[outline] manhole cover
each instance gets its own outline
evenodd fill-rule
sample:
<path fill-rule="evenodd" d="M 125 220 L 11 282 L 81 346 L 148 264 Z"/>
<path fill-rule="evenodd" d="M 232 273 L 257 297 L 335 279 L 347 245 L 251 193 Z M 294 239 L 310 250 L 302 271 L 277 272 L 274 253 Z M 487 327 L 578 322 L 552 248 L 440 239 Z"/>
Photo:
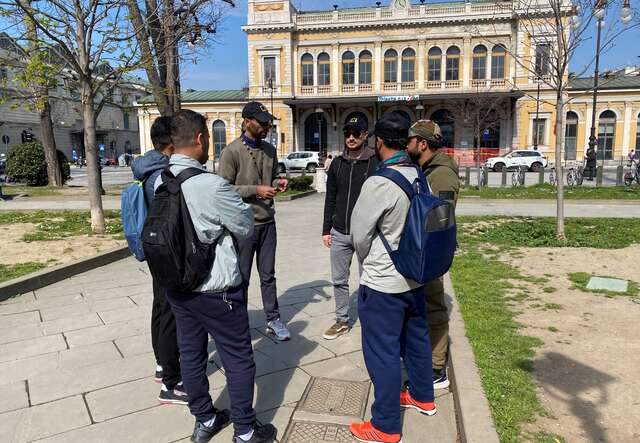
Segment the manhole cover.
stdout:
<path fill-rule="evenodd" d="M 604 290 L 616 292 L 627 292 L 628 288 L 628 281 L 619 279 L 612 278 L 598 277 L 591 277 L 587 285 L 587 289 L 592 290 Z"/>
<path fill-rule="evenodd" d="M 293 420 L 290 424 L 281 442 L 284 443 L 353 443 L 357 441 L 350 432 L 348 426 L 325 423 L 304 422 Z"/>
<path fill-rule="evenodd" d="M 354 382 L 313 377 L 310 381 L 305 391 L 299 404 L 298 410 L 307 412 L 343 416 L 363 417 L 365 411 L 369 389 L 369 382 Z"/>

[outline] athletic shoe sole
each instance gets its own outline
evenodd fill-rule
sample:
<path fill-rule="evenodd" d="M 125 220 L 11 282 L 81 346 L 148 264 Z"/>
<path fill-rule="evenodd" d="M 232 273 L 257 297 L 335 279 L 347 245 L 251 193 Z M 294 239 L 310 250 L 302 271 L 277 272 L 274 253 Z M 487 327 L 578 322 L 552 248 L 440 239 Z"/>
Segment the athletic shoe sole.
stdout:
<path fill-rule="evenodd" d="M 279 341 L 289 341 L 290 339 L 290 335 L 289 337 L 281 338 L 276 334 L 274 330 L 270 328 L 266 328 L 266 332 L 271 335 L 276 339 Z"/>
<path fill-rule="evenodd" d="M 327 340 L 334 340 L 343 335 L 345 335 L 349 333 L 350 331 L 350 329 L 349 329 L 342 331 L 337 333 L 337 334 L 332 336 L 325 334 L 323 334 L 323 338 Z"/>
<path fill-rule="evenodd" d="M 445 389 L 449 387 L 450 386 L 450 382 L 447 378 L 447 380 L 440 382 L 438 382 L 434 383 L 434 389 L 436 390 Z"/>
<path fill-rule="evenodd" d="M 163 378 L 154 378 L 155 382 L 157 383 L 161 383 L 163 382 L 162 379 Z"/>
<path fill-rule="evenodd" d="M 435 415 L 437 412 L 437 408 L 435 408 L 431 410 L 425 410 L 415 405 L 401 405 L 403 404 L 399 405 L 403 408 L 412 409 L 416 410 L 419 412 L 424 415 L 431 416 Z"/>
<path fill-rule="evenodd" d="M 188 406 L 188 402 L 183 400 L 171 399 L 163 399 L 159 397 L 158 396 L 158 400 L 161 404 L 166 405 L 181 405 Z"/>
<path fill-rule="evenodd" d="M 365 443 L 385 443 L 379 440 L 367 440 L 359 438 L 356 436 L 352 434 L 352 435 L 357 441 Z M 400 440 L 396 443 L 402 443 L 402 440 Z"/>

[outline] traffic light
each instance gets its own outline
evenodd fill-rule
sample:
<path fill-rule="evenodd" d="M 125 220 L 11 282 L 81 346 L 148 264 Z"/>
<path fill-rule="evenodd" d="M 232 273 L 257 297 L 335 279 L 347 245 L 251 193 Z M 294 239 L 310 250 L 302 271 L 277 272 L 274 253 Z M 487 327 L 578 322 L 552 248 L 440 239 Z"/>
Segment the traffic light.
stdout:
<path fill-rule="evenodd" d="M 28 130 L 23 130 L 21 134 L 21 137 L 22 143 L 28 143 L 33 141 L 33 133 Z"/>

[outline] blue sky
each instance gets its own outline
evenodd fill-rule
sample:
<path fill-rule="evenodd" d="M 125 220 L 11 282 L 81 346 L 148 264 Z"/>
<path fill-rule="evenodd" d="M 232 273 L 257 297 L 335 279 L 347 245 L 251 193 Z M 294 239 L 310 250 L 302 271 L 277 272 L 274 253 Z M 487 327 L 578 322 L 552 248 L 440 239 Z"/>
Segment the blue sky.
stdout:
<path fill-rule="evenodd" d="M 246 24 L 247 8 L 247 0 L 236 0 L 237 8 L 229 9 L 217 35 L 218 40 L 206 53 L 199 56 L 197 64 L 187 63 L 182 67 L 182 89 L 192 88 L 198 90 L 225 89 L 240 89 L 248 83 L 247 56 L 247 45 L 245 33 L 241 30 L 241 26 Z M 623 67 L 628 64 L 640 64 L 640 49 L 636 46 L 640 38 L 640 29 L 636 28 L 626 33 L 622 38 L 618 39 L 616 46 L 601 56 L 601 70 Z M 376 0 L 337 0 L 333 1 L 321 0 L 295 0 L 294 4 L 300 10 L 323 9 L 331 9 L 333 4 L 338 4 L 342 7 L 353 7 L 374 5 Z M 571 70 L 580 71 L 584 65 L 589 63 L 595 51 L 595 25 L 588 32 L 593 38 L 587 40 L 577 52 Z M 616 14 L 613 9 L 610 14 Z M 588 72 L 593 72 L 591 67 Z M 388 0 L 382 4 L 388 4 Z"/>

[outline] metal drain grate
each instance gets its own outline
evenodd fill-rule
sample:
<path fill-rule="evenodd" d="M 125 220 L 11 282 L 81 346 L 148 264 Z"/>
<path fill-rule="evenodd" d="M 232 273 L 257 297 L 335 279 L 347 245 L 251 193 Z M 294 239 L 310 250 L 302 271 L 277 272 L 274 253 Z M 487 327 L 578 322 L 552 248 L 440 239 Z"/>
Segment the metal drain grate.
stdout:
<path fill-rule="evenodd" d="M 313 377 L 310 381 L 304 393 L 297 409 L 300 411 L 341 416 L 350 416 L 359 418 L 363 417 L 365 412 L 370 383 L 368 382 L 355 382 Z"/>
<path fill-rule="evenodd" d="M 357 441 L 350 432 L 348 426 L 325 423 L 305 422 L 293 420 L 290 424 L 281 442 L 284 443 L 353 443 Z"/>

